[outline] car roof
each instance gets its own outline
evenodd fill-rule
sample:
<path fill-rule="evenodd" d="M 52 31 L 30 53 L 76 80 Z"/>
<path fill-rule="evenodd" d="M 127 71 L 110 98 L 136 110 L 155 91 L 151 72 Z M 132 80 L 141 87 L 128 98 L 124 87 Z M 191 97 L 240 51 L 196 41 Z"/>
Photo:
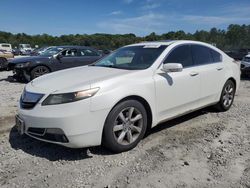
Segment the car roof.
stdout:
<path fill-rule="evenodd" d="M 166 46 L 177 43 L 179 44 L 183 44 L 181 43 L 185 44 L 189 43 L 194 44 L 198 44 L 207 46 L 211 47 L 213 45 L 206 43 L 197 41 L 187 40 L 162 40 L 160 41 L 146 41 L 134 44 L 128 45 L 129 46 L 135 46 L 150 45 L 156 45 L 154 46 L 161 45 L 168 45 Z"/>
<path fill-rule="evenodd" d="M 93 48 L 85 46 L 81 46 L 71 45 L 66 45 L 64 46 L 55 46 L 53 47 L 60 48 L 70 48 L 83 49 L 93 49 Z"/>

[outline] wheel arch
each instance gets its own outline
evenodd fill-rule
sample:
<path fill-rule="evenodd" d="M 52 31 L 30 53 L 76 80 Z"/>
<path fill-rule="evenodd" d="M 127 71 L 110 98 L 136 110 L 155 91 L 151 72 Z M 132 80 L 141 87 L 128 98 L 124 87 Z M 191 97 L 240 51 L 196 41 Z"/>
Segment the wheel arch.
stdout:
<path fill-rule="evenodd" d="M 32 66 L 29 71 L 30 75 L 31 73 L 31 71 L 35 68 L 39 66 L 43 66 L 49 69 L 50 72 L 52 72 L 52 70 L 48 65 L 44 64 L 37 64 L 33 66 Z"/>
<path fill-rule="evenodd" d="M 132 95 L 125 97 L 119 100 L 119 101 L 115 103 L 111 109 L 108 114 L 112 111 L 115 106 L 124 101 L 129 100 L 135 100 L 141 103 L 144 107 L 146 111 L 147 115 L 147 131 L 151 129 L 152 125 L 153 117 L 152 110 L 148 102 L 147 101 L 147 100 L 140 96 L 136 95 Z M 102 139 L 103 137 L 103 132 L 105 131 L 102 131 Z M 108 115 L 106 118 L 107 119 Z M 103 128 L 104 130 L 104 125 Z M 105 121 L 106 123 L 106 120 Z"/>
<path fill-rule="evenodd" d="M 227 81 L 230 80 L 235 84 L 235 88 L 237 88 L 237 86 L 238 86 L 235 78 L 231 77 L 227 79 Z"/>
<path fill-rule="evenodd" d="M 6 62 L 9 60 L 5 57 L 0 57 L 0 59 L 4 60 Z"/>

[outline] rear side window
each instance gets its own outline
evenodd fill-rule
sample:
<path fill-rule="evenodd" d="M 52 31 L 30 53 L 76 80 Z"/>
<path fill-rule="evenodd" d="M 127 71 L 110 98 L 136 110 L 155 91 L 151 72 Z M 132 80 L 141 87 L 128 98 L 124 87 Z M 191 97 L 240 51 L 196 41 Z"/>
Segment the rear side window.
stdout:
<path fill-rule="evenodd" d="M 222 55 L 214 50 L 210 49 L 212 50 L 210 50 L 212 55 L 213 61 L 214 62 L 222 62 Z"/>
<path fill-rule="evenodd" d="M 184 46 L 180 46 L 176 48 L 169 54 L 164 62 L 164 64 L 169 63 L 178 63 L 182 64 L 183 67 L 189 67 L 193 65 L 191 50 L 190 45 L 182 45 Z"/>
<path fill-rule="evenodd" d="M 100 55 L 96 52 L 92 50 L 88 49 L 80 49 L 79 52 L 80 52 L 80 56 L 98 56 Z"/>
<path fill-rule="evenodd" d="M 192 52 L 194 60 L 195 65 L 202 65 L 212 63 L 214 62 L 211 51 L 211 49 L 207 47 L 199 45 L 192 45 Z"/>
<path fill-rule="evenodd" d="M 10 45 L 6 44 L 2 44 L 2 47 L 10 47 Z"/>

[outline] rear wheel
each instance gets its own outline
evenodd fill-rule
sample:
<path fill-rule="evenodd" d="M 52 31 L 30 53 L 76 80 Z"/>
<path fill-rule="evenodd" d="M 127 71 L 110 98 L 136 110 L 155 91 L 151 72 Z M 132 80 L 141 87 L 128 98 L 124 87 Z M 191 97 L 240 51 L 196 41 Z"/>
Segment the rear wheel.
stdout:
<path fill-rule="evenodd" d="M 31 80 L 32 80 L 38 77 L 46 74 L 50 72 L 50 70 L 45 66 L 38 66 L 34 68 L 33 68 L 31 72 Z"/>
<path fill-rule="evenodd" d="M 220 111 L 225 111 L 229 110 L 233 103 L 235 94 L 236 86 L 234 82 L 232 80 L 228 80 L 225 84 L 222 91 L 221 95 L 220 100 L 216 105 L 216 108 Z"/>
<path fill-rule="evenodd" d="M 145 109 L 143 105 L 139 102 L 135 100 L 127 100 L 116 105 L 109 114 L 106 120 L 104 128 L 103 142 L 104 146 L 113 151 L 114 152 L 121 152 L 129 150 L 135 147 L 143 137 L 146 131 L 147 123 L 147 114 Z"/>

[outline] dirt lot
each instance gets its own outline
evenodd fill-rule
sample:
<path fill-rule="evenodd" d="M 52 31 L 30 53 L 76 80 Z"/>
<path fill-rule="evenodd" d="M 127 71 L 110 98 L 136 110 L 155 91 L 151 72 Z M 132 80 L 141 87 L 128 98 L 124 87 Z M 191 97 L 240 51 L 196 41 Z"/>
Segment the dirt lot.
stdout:
<path fill-rule="evenodd" d="M 242 81 L 238 95 L 236 96 L 234 105 L 228 112 L 222 113 L 216 113 L 209 109 L 199 111 L 160 125 L 152 130 L 146 138 L 134 150 L 124 153 L 115 155 L 100 147 L 85 149 L 70 149 L 37 141 L 26 136 L 22 137 L 18 135 L 15 129 L 13 119 L 16 109 L 16 103 L 24 86 L 23 84 L 9 82 L 7 78 L 10 72 L 0 72 L 0 130 L 2 129 L 0 136 L 0 187 L 114 187 L 250 187 L 250 80 Z"/>

